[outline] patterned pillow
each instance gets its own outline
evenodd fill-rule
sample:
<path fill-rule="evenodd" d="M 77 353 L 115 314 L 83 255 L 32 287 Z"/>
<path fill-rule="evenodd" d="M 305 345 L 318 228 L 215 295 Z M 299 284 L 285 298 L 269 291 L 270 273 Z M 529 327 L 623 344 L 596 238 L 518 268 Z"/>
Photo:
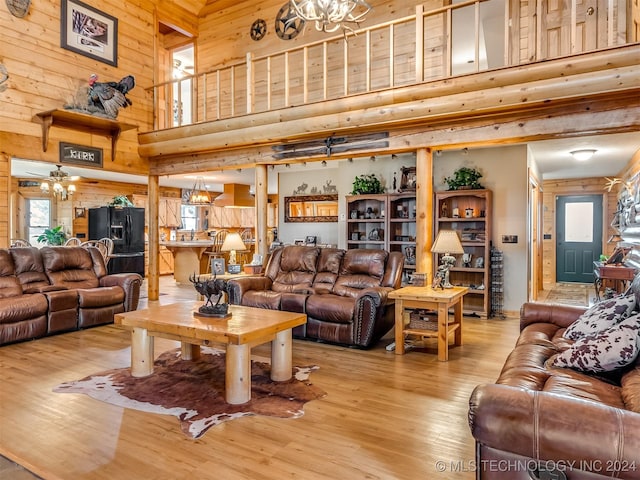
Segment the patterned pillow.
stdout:
<path fill-rule="evenodd" d="M 640 350 L 640 314 L 636 314 L 601 332 L 584 337 L 578 340 L 569 348 L 553 358 L 551 365 L 557 367 L 569 367 L 582 371 L 595 373 L 612 371 L 630 364 L 636 359 Z"/>
<path fill-rule="evenodd" d="M 628 317 L 636 305 L 636 300 L 633 294 L 627 295 L 619 295 L 610 299 L 601 301 L 588 309 L 565 330 L 563 337 L 572 340 L 577 340 L 581 338 L 601 331 L 621 321 Z"/>

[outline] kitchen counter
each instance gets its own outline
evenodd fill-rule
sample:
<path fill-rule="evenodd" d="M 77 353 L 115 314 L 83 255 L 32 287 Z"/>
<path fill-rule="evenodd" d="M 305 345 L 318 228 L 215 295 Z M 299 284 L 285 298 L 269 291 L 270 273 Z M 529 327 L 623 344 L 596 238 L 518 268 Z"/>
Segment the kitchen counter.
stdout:
<path fill-rule="evenodd" d="M 211 240 L 193 240 L 191 241 L 170 241 L 160 242 L 160 245 L 170 250 L 174 257 L 174 278 L 177 283 L 189 283 L 189 277 L 193 274 L 200 275 L 200 259 L 203 253 L 214 244 Z"/>

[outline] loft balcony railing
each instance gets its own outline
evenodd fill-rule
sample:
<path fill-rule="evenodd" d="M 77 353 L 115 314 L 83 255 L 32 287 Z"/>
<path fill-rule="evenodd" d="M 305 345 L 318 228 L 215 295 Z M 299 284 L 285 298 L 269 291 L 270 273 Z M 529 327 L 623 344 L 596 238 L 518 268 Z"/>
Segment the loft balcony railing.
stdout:
<path fill-rule="evenodd" d="M 511 2 L 503 0 L 471 0 L 427 10 L 420 4 L 413 15 L 358 30 L 345 36 L 339 35 L 267 56 L 255 56 L 248 52 L 244 61 L 154 85 L 154 129 L 158 130 L 256 113 L 448 78 L 460 75 L 519 65 L 621 45 L 639 40 L 631 26 L 632 3 L 624 0 L 609 0 L 599 3 L 598 11 L 577 2 Z"/>

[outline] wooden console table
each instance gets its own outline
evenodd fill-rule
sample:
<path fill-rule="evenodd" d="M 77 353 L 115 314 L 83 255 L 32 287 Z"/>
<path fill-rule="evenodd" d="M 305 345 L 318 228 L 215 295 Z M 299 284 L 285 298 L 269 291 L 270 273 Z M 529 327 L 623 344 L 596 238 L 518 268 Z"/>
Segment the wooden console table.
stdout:
<path fill-rule="evenodd" d="M 47 151 L 50 127 L 54 126 L 97 134 L 104 135 L 111 138 L 112 148 L 111 160 L 114 161 L 116 153 L 116 145 L 121 132 L 137 128 L 137 125 L 123 123 L 103 117 L 85 114 L 69 110 L 58 109 L 42 112 L 36 114 L 42 125 L 42 142 L 43 152 Z"/>
<path fill-rule="evenodd" d="M 617 264 L 609 264 L 599 261 L 594 261 L 594 285 L 597 300 L 600 301 L 600 292 L 609 286 L 613 287 L 617 293 L 621 293 L 625 291 L 630 281 L 632 281 L 637 271 L 635 268 Z"/>

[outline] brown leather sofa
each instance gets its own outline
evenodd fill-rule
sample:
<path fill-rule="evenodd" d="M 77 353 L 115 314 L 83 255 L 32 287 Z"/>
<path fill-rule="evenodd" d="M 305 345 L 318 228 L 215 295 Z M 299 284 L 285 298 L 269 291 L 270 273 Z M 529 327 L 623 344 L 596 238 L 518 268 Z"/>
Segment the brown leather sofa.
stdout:
<path fill-rule="evenodd" d="M 640 479 L 640 359 L 619 371 L 604 373 L 584 373 L 575 369 L 550 366 L 550 357 L 562 350 L 571 342 L 562 336 L 565 330 L 584 312 L 586 308 L 548 304 L 526 303 L 521 309 L 520 335 L 515 347 L 508 357 L 496 384 L 479 385 L 470 398 L 469 422 L 472 434 L 476 440 L 476 478 L 487 479 L 596 479 L 607 478 Z"/>
<path fill-rule="evenodd" d="M 52 334 L 113 322 L 113 314 L 137 309 L 142 279 L 139 274 L 129 273 L 108 275 L 102 255 L 96 248 L 68 247 L 44 247 L 40 249 L 32 247 L 0 249 L 0 345 L 37 338 Z"/>
<path fill-rule="evenodd" d="M 260 308 L 307 313 L 307 324 L 293 330 L 294 337 L 365 348 L 373 346 L 394 324 L 394 301 L 387 298 L 388 293 L 400 287 L 404 256 L 399 252 L 363 249 L 347 250 L 301 246 L 285 246 L 273 252 L 266 266 L 264 276 L 231 279 L 228 283 L 229 303 Z"/>

